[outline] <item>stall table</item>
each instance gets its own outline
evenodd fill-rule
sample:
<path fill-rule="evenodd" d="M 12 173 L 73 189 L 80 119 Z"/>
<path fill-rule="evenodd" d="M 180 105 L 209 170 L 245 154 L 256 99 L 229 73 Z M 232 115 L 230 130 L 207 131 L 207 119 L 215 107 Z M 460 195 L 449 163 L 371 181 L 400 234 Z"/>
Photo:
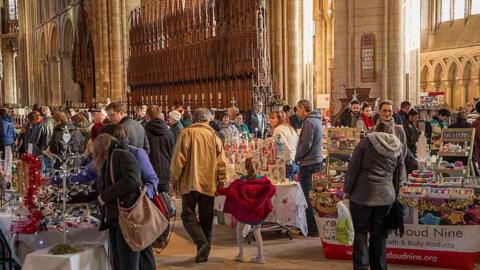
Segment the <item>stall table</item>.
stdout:
<path fill-rule="evenodd" d="M 300 229 L 303 235 L 307 235 L 308 231 L 305 213 L 305 209 L 308 207 L 301 186 L 296 181 L 295 183 L 289 184 L 276 185 L 276 194 L 272 199 L 273 207 L 273 211 L 267 218 L 265 222 L 274 223 L 284 228 L 293 227 Z M 222 212 L 226 197 L 222 195 L 215 197 L 215 210 L 221 212 Z M 224 213 L 226 224 L 231 227 L 235 227 L 237 222 L 230 214 Z"/>

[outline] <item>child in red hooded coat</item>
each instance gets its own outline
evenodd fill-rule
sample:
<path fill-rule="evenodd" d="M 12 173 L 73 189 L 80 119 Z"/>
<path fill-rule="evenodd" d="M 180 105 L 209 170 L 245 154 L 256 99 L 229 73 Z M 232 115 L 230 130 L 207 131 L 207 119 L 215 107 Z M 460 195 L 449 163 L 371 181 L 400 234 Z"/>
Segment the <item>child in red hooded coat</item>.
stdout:
<path fill-rule="evenodd" d="M 220 191 L 220 194 L 226 195 L 226 199 L 223 212 L 232 214 L 238 221 L 236 229 L 237 239 L 237 244 L 239 249 L 239 253 L 235 260 L 245 262 L 243 243 L 243 231 L 246 224 L 252 226 L 257 248 L 257 256 L 252 258 L 250 262 L 265 264 L 265 259 L 263 253 L 263 242 L 260 230 L 263 222 L 271 212 L 273 207 L 271 198 L 275 195 L 276 191 L 275 187 L 268 178 L 257 176 L 255 172 L 255 166 L 251 157 L 245 160 L 245 166 L 248 174 L 235 181 L 227 188 Z"/>

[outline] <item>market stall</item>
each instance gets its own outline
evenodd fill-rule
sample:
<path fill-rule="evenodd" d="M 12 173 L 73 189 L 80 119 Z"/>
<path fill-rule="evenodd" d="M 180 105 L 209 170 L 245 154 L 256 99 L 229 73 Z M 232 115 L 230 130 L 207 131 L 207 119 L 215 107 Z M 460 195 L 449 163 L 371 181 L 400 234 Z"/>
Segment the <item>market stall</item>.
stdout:
<path fill-rule="evenodd" d="M 36 251 L 43 250 L 47 253 L 62 255 L 66 258 L 75 258 L 74 250 L 90 255 L 95 254 L 92 260 L 101 262 L 106 259 L 98 257 L 103 253 L 90 251 L 99 249 L 108 250 L 107 243 L 107 234 L 98 230 L 99 220 L 94 217 L 97 210 L 93 203 L 78 203 L 73 200 L 81 196 L 87 196 L 92 190 L 92 183 L 79 183 L 71 180 L 75 174 L 82 173 L 78 170 L 61 166 L 63 170 L 50 172 L 47 178 L 40 174 L 40 160 L 33 155 L 25 154 L 22 159 L 9 164 L 5 163 L 4 166 L 13 166 L 10 189 L 6 190 L 2 189 L 1 199 L 0 226 L 2 250 L 7 251 L 3 259 L 7 261 L 21 265 L 25 262 L 26 258 L 32 254 L 37 259 L 30 259 L 30 265 L 50 259 L 43 258 L 53 255 L 40 256 Z M 58 244 L 63 244 L 64 248 Z M 53 251 L 56 247 L 58 251 Z"/>
<path fill-rule="evenodd" d="M 480 178 L 470 177 L 468 173 L 471 162 L 471 144 L 467 143 L 474 134 L 474 130 L 456 129 L 447 129 L 442 131 L 442 141 L 439 153 L 440 157 L 429 157 L 426 138 L 422 136 L 420 141 L 417 145 L 418 151 L 423 153 L 416 153 L 421 168 L 409 175 L 408 180 L 400 190 L 399 200 L 405 207 L 405 235 L 401 238 L 391 232 L 387 241 L 387 262 L 391 263 L 443 267 L 459 269 L 472 269 L 480 255 L 480 206 L 478 202 L 480 191 Z M 352 247 L 343 245 L 335 239 L 337 215 L 336 205 L 343 196 L 343 179 L 339 177 L 333 177 L 329 175 L 316 175 L 316 191 L 311 194 L 312 203 L 318 214 L 317 222 L 321 236 L 324 253 L 326 258 L 351 260 L 352 252 Z M 444 160 L 448 156 L 449 161 Z"/>
<path fill-rule="evenodd" d="M 227 158 L 227 186 L 241 175 L 245 174 L 244 162 L 247 157 L 254 157 L 258 165 L 259 174 L 268 177 L 276 187 L 277 193 L 272 199 L 273 207 L 272 213 L 267 217 L 266 222 L 274 225 L 273 229 L 285 231 L 287 236 L 291 238 L 291 228 L 294 227 L 300 229 L 304 235 L 308 234 L 305 212 L 307 205 L 303 192 L 299 184 L 286 178 L 286 166 L 283 158 L 285 149 L 282 143 L 274 138 L 270 138 L 263 140 L 248 140 L 245 138 L 239 138 L 236 140 L 228 140 L 225 146 Z M 223 206 L 225 202 L 225 196 L 217 196 L 215 199 L 215 209 L 220 217 L 229 226 L 234 228 L 238 222 L 229 214 L 223 213 Z M 263 228 L 263 231 L 272 230 L 273 227 Z"/>

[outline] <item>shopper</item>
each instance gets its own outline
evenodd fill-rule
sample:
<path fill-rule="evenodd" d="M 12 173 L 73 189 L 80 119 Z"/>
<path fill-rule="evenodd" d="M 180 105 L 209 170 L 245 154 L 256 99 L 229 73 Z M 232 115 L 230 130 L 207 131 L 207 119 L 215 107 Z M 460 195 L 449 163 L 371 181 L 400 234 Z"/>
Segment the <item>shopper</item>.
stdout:
<path fill-rule="evenodd" d="M 151 163 L 154 165 L 154 169 L 159 179 L 159 184 L 158 188 L 159 192 L 170 192 L 170 166 L 175 144 L 175 139 L 172 132 L 161 118 L 161 111 L 159 107 L 155 105 L 148 107 L 146 113 L 149 120 L 146 125 L 145 128 L 151 147 L 149 155 Z"/>
<path fill-rule="evenodd" d="M 224 212 L 230 214 L 238 220 L 236 228 L 237 244 L 239 249 L 239 253 L 235 260 L 242 262 L 247 261 L 244 252 L 244 240 L 243 233 L 246 225 L 250 225 L 253 229 L 257 250 L 257 256 L 253 257 L 250 261 L 254 263 L 262 264 L 266 263 L 263 250 L 263 241 L 261 233 L 261 227 L 263 222 L 272 211 L 273 207 L 271 198 L 276 194 L 276 187 L 265 177 L 257 176 L 256 169 L 252 158 L 245 159 L 245 168 L 248 174 L 235 181 L 227 188 L 219 190 L 219 193 L 226 196 L 224 207 Z"/>
<path fill-rule="evenodd" d="M 389 100 L 385 100 L 379 104 L 379 118 L 377 124 L 377 125 L 382 122 L 391 125 L 394 131 L 394 135 L 398 137 L 402 143 L 403 149 L 402 153 L 403 157 L 406 157 L 407 151 L 407 141 L 406 137 L 405 132 L 402 126 L 400 125 L 395 124 L 393 117 L 393 102 Z"/>
<path fill-rule="evenodd" d="M 312 188 L 312 174 L 321 171 L 322 167 L 322 151 L 323 129 L 321 116 L 317 111 L 313 111 L 312 104 L 307 100 L 300 100 L 297 104 L 297 115 L 303 120 L 303 124 L 298 143 L 295 161 L 300 167 L 300 183 L 308 206 L 306 209 L 306 214 L 308 229 L 308 236 L 317 237 L 319 236 L 317 225 L 314 217 L 314 213 L 309 196 L 309 194 Z"/>
<path fill-rule="evenodd" d="M 176 144 L 172 159 L 171 168 L 171 175 L 172 183 L 176 189 L 177 193 L 182 196 L 182 213 L 181 215 L 184 227 L 196 245 L 197 249 L 196 262 L 198 263 L 207 262 L 211 246 L 214 206 L 214 197 L 219 183 L 223 183 L 226 179 L 226 159 L 222 143 L 215 131 L 208 124 L 211 119 L 211 112 L 207 109 L 197 109 L 194 113 L 194 119 L 195 123 L 181 132 Z M 198 205 L 198 220 L 195 212 Z"/>
<path fill-rule="evenodd" d="M 240 135 L 238 130 L 235 125 L 231 123 L 229 114 L 225 112 L 222 116 L 222 122 L 221 131 L 220 131 L 223 135 L 225 139 L 226 142 L 238 142 Z"/>
<path fill-rule="evenodd" d="M 263 139 L 265 135 L 267 128 L 267 121 L 265 113 L 263 112 L 264 106 L 263 102 L 260 101 L 254 104 L 254 109 L 249 113 L 247 121 L 250 130 L 254 135 L 257 138 Z"/>
<path fill-rule="evenodd" d="M 240 112 L 235 118 L 235 123 L 234 121 L 235 126 L 240 134 L 249 140 L 250 138 L 250 131 L 248 127 L 244 122 L 243 120 L 243 116 Z"/>
<path fill-rule="evenodd" d="M 471 128 L 471 126 L 467 121 L 467 116 L 465 112 L 458 112 L 456 116 L 456 122 L 448 126 L 448 128 Z"/>
<path fill-rule="evenodd" d="M 407 121 L 404 122 L 403 127 L 406 135 L 407 143 L 407 148 L 414 154 L 416 153 L 416 149 L 417 149 L 416 145 L 418 141 L 420 134 L 420 133 L 417 127 L 418 117 L 419 113 L 416 109 L 412 109 L 408 112 L 407 117 Z"/>
<path fill-rule="evenodd" d="M 285 113 L 286 118 L 285 121 L 287 123 L 290 125 L 291 108 L 288 104 L 282 107 L 282 112 Z"/>
<path fill-rule="evenodd" d="M 401 102 L 399 113 L 398 111 L 393 117 L 395 121 L 395 124 L 400 125 L 402 125 L 408 121 L 408 112 L 410 111 L 411 107 L 411 103 L 407 101 L 405 101 Z"/>
<path fill-rule="evenodd" d="M 360 102 L 357 100 L 352 100 L 350 103 L 350 110 L 346 111 L 345 112 L 341 117 L 340 122 L 340 126 L 345 127 L 356 127 L 357 125 L 357 121 L 359 120 L 360 116 L 360 107 L 361 109 Z"/>
<path fill-rule="evenodd" d="M 93 164 L 98 176 L 96 183 L 96 189 L 99 195 L 97 199 L 102 209 L 102 213 L 100 230 L 109 230 L 109 237 L 115 269 L 126 270 L 142 270 L 147 269 L 152 270 L 156 269 L 154 257 L 150 246 L 146 248 L 152 256 L 148 258 L 141 258 L 141 252 L 134 252 L 127 243 L 121 230 L 118 219 L 119 211 L 118 207 L 121 206 L 127 208 L 132 206 L 137 200 L 140 194 L 140 188 L 142 184 L 141 177 L 141 168 L 134 155 L 131 154 L 126 144 L 120 141 L 107 134 L 101 134 L 94 140 L 93 157 Z M 114 175 L 110 175 L 113 170 Z"/>
<path fill-rule="evenodd" d="M 303 121 L 297 115 L 297 109 L 296 105 L 293 110 L 294 110 L 294 112 L 289 118 L 289 122 L 292 127 L 296 130 L 298 130 L 302 128 Z"/>
<path fill-rule="evenodd" d="M 468 115 L 469 114 L 475 114 L 477 113 L 475 109 L 474 104 L 471 102 L 467 102 L 465 105 L 465 109 L 464 109 L 466 114 Z"/>
<path fill-rule="evenodd" d="M 298 165 L 294 161 L 296 153 L 296 149 L 298 142 L 298 136 L 295 129 L 289 125 L 286 121 L 287 118 L 285 112 L 270 112 L 270 123 L 273 129 L 273 133 L 272 137 L 281 141 L 285 147 L 284 156 L 282 157 L 286 164 L 286 177 L 293 180 L 298 171 Z"/>
<path fill-rule="evenodd" d="M 58 112 L 53 115 L 54 122 L 54 126 L 53 135 L 49 145 L 49 148 L 50 152 L 56 155 L 63 156 L 64 152 L 64 151 L 68 150 L 64 147 L 65 145 L 65 141 L 64 143 L 63 136 L 66 128 L 69 133 L 69 130 L 73 129 L 73 127 L 68 125 L 68 118 L 66 114 L 62 112 Z"/>
<path fill-rule="evenodd" d="M 441 109 L 438 111 L 438 115 L 432 117 L 432 119 L 428 122 L 427 122 L 425 130 L 426 137 L 429 138 L 432 143 L 435 141 L 440 139 L 441 135 L 441 131 L 448 126 L 448 120 L 451 114 L 449 110 L 447 109 Z"/>
<path fill-rule="evenodd" d="M 5 146 L 10 146 L 12 151 L 14 151 L 15 145 L 16 136 L 16 132 L 12 117 L 9 115 L 7 110 L 1 107 L 0 112 L 0 123 L 3 125 L 0 127 L 1 133 L 4 136 L 1 138 L 0 147 L 0 151 L 2 151 L 2 156 L 6 155 L 5 154 Z"/>
<path fill-rule="evenodd" d="M 373 117 L 371 117 L 372 108 L 370 104 L 366 103 L 365 102 L 362 106 L 359 120 L 357 122 L 356 127 L 358 128 L 362 131 L 367 131 L 371 129 L 375 126 L 375 121 L 374 123 Z"/>
<path fill-rule="evenodd" d="M 129 140 L 129 144 L 138 148 L 142 148 L 148 153 L 150 149 L 148 139 L 146 136 L 145 131 L 142 125 L 129 117 L 127 114 L 126 105 L 120 102 L 111 102 L 106 108 L 107 113 L 109 117 L 113 124 L 119 124 L 123 126 L 127 134 Z"/>
<path fill-rule="evenodd" d="M 194 123 L 193 122 L 192 117 L 193 117 L 190 111 L 185 111 L 182 117 L 182 121 L 181 121 L 184 128 L 188 127 L 189 126 Z M 158 118 L 159 119 L 161 119 L 160 115 Z"/>
<path fill-rule="evenodd" d="M 344 198 L 350 198 L 350 207 L 355 233 L 353 248 L 353 269 L 379 269 L 387 269 L 386 260 L 386 241 L 388 233 L 382 226 L 392 204 L 398 195 L 400 182 L 406 180 L 402 143 L 394 134 L 393 126 L 386 123 L 379 123 L 376 127 L 374 132 L 370 133 L 360 141 L 351 157 L 345 180 L 344 191 Z"/>
<path fill-rule="evenodd" d="M 168 123 L 176 141 L 177 141 L 179 135 L 181 131 L 184 127 L 181 122 L 180 119 L 181 121 L 182 114 L 179 112 L 181 111 L 173 110 L 168 114 L 167 124 Z"/>
<path fill-rule="evenodd" d="M 37 123 L 42 120 L 42 119 L 39 112 L 37 111 L 31 111 L 27 116 L 27 124 L 23 127 L 17 140 L 17 145 L 19 150 L 19 154 L 22 154 L 28 151 L 28 144 L 32 142 L 31 138 L 33 134 L 34 128 L 37 129 Z"/>
<path fill-rule="evenodd" d="M 475 129 L 475 135 L 474 146 L 476 161 L 479 162 L 480 162 L 480 118 L 477 118 L 471 125 L 471 127 Z M 479 113 L 480 113 L 480 102 L 477 102 L 475 106 L 476 111 Z"/>
<path fill-rule="evenodd" d="M 82 113 L 78 113 L 71 118 L 71 122 L 73 126 L 73 131 L 71 135 L 70 143 L 69 143 L 72 153 L 83 154 L 85 151 L 89 136 L 88 131 L 90 124 L 87 119 Z"/>

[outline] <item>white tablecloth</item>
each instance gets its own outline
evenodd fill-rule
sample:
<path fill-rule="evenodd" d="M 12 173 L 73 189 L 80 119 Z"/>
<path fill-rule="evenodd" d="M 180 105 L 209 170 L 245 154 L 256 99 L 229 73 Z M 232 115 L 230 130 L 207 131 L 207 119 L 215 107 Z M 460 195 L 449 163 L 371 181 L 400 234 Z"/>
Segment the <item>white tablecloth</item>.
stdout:
<path fill-rule="evenodd" d="M 266 222 L 273 222 L 288 226 L 297 227 L 302 231 L 303 235 L 307 235 L 308 229 L 305 212 L 307 205 L 302 189 L 298 182 L 290 185 L 276 185 L 276 195 L 272 198 L 273 210 L 271 214 L 267 217 Z M 222 212 L 226 197 L 224 196 L 217 196 L 215 199 L 215 210 Z M 227 218 L 227 222 L 233 222 L 232 218 Z M 230 226 L 235 224 L 226 224 Z"/>
<path fill-rule="evenodd" d="M 35 234 L 21 234 L 17 236 L 17 247 L 15 248 L 14 236 L 11 231 L 12 217 L 11 213 L 0 213 L 0 228 L 9 243 L 11 249 L 14 254 L 14 258 L 18 264 L 22 264 L 28 254 L 54 245 L 63 242 L 63 235 L 61 231 L 57 230 L 42 231 Z M 82 245 L 103 245 L 108 251 L 108 234 L 105 232 L 101 232 L 96 228 L 69 228 L 67 235 L 67 242 Z"/>
<path fill-rule="evenodd" d="M 49 248 L 39 250 L 29 254 L 26 258 L 22 268 L 22 270 L 107 270 L 112 269 L 109 262 L 107 254 L 103 245 L 97 245 L 99 246 L 87 247 L 83 247 L 84 251 L 78 253 L 63 255 L 54 255 L 48 254 Z"/>

